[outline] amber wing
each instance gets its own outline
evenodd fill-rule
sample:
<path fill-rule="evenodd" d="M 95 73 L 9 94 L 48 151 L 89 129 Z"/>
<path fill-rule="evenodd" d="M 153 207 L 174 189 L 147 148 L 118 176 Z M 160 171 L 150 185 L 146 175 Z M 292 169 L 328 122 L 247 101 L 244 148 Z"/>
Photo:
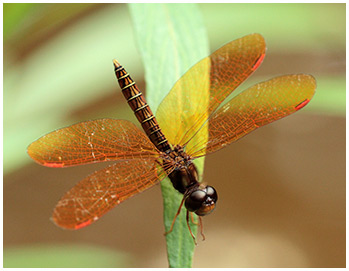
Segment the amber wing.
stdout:
<path fill-rule="evenodd" d="M 255 85 L 236 96 L 214 113 L 207 123 L 203 126 L 209 129 L 209 138 L 206 147 L 203 141 L 197 140 L 197 144 L 193 148 L 189 154 L 195 157 L 199 157 L 208 153 L 214 152 L 246 135 L 257 128 L 287 116 L 297 111 L 306 105 L 311 99 L 315 93 L 316 85 L 315 78 L 310 75 L 301 74 L 297 75 L 291 75 L 281 76 Z"/>
<path fill-rule="evenodd" d="M 97 220 L 108 211 L 125 200 L 151 187 L 162 180 L 165 176 L 163 170 L 157 166 L 157 161 L 153 158 L 137 159 L 126 161 L 120 161 L 106 168 L 96 172 L 81 181 L 65 194 L 58 203 L 53 213 L 53 221 L 59 226 L 68 229 L 78 229 L 86 226 Z"/>
<path fill-rule="evenodd" d="M 262 62 L 265 52 L 265 42 L 262 36 L 258 34 L 252 34 L 230 42 L 196 64 L 185 73 L 176 83 L 170 92 L 161 103 L 156 114 L 159 124 L 167 138 L 171 144 L 187 145 L 187 149 L 190 153 L 194 141 L 188 142 L 200 129 L 198 137 L 207 139 L 207 131 L 200 128 L 210 115 L 236 87 L 240 85 Z"/>
<path fill-rule="evenodd" d="M 65 128 L 59 129 L 40 138 L 28 147 L 28 153 L 30 157 L 40 164 L 50 167 L 64 167 L 104 161 L 109 161 L 142 158 L 158 157 L 158 152 L 143 132 L 142 132 L 132 123 L 125 120 L 103 119 L 81 122 Z"/>

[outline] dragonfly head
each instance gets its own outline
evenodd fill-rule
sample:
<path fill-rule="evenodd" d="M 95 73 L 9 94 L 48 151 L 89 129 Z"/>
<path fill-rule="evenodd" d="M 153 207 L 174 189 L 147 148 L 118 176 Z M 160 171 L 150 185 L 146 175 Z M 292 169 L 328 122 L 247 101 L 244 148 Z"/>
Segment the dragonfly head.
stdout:
<path fill-rule="evenodd" d="M 196 190 L 191 191 L 187 198 L 185 200 L 185 207 L 186 207 L 188 211 L 194 212 L 198 215 L 200 216 L 204 216 L 211 213 L 215 208 L 217 199 L 218 199 L 217 193 L 215 189 L 211 186 L 207 186 L 203 188 L 194 189 Z"/>

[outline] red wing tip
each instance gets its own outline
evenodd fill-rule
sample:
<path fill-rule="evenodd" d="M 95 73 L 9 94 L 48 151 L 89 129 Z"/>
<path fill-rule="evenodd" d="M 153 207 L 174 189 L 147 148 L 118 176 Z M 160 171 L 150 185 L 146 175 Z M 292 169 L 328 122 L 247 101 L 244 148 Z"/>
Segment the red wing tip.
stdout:
<path fill-rule="evenodd" d="M 80 229 L 91 224 L 92 222 L 93 221 L 89 220 L 84 222 L 80 224 L 79 224 L 74 227 L 76 230 L 79 229 Z"/>
<path fill-rule="evenodd" d="M 308 99 L 306 99 L 300 103 L 296 106 L 295 107 L 296 110 L 299 110 L 308 104 L 310 100 Z"/>
<path fill-rule="evenodd" d="M 54 223 L 55 224 L 59 227 L 67 230 L 77 230 L 87 226 L 91 224 L 94 221 L 90 220 L 86 221 L 80 224 L 76 224 L 70 225 L 72 224 L 66 225 L 58 223 L 58 222 L 53 216 L 51 219 Z"/>
<path fill-rule="evenodd" d="M 265 53 L 263 53 L 256 62 L 252 68 L 253 71 L 255 71 L 260 65 L 263 61 L 265 56 Z"/>
<path fill-rule="evenodd" d="M 56 168 L 60 168 L 64 167 L 64 163 L 57 163 L 45 162 L 43 165 L 43 166 Z"/>

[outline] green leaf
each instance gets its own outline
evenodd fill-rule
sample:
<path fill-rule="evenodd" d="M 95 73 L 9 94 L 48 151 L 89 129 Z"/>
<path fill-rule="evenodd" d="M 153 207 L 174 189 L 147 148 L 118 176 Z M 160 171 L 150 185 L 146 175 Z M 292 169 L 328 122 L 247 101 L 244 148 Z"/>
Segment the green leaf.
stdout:
<path fill-rule="evenodd" d="M 175 83 L 187 70 L 197 62 L 209 54 L 207 34 L 203 22 L 201 15 L 196 4 L 130 4 L 129 6 L 134 24 L 136 36 L 139 48 L 145 68 L 145 74 L 147 86 L 147 100 L 154 113 L 159 104 L 167 94 Z M 193 254 L 195 245 L 186 224 L 185 207 L 178 217 L 172 232 L 166 235 L 168 258 L 170 267 L 191 267 Z M 165 231 L 169 230 L 173 219 L 177 211 L 183 196 L 174 189 L 168 178 L 161 183 L 163 196 L 164 208 L 164 217 Z M 200 175 L 202 176 L 204 160 L 195 160 Z M 195 225 L 191 225 L 194 234 L 196 235 L 197 228 Z"/>

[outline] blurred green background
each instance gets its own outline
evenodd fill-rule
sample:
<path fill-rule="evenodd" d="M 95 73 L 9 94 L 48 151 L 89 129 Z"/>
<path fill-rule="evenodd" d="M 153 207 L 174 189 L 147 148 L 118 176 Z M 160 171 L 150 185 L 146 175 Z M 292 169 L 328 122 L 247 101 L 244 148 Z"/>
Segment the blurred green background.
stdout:
<path fill-rule="evenodd" d="M 205 22 L 212 52 L 229 41 L 251 33 L 260 33 L 265 37 L 267 44 L 267 56 L 259 69 L 242 87 L 282 74 L 309 73 L 317 79 L 318 89 L 311 103 L 299 113 L 259 130 L 219 152 L 206 157 L 205 181 L 215 186 L 219 192 L 220 200 L 215 214 L 204 219 L 206 242 L 200 242 L 195 254 L 194 267 L 345 267 L 345 4 L 198 4 Z M 48 169 L 35 164 L 26 154 L 26 147 L 37 138 L 55 129 L 84 120 L 109 117 L 136 121 L 120 92 L 113 72 L 112 59 L 116 58 L 130 72 L 140 88 L 146 91 L 142 64 L 137 49 L 127 4 L 3 4 L 4 17 L 4 145 L 4 267 L 167 267 L 160 189 L 156 187 L 119 206 L 94 225 L 74 232 L 61 230 L 49 221 L 53 208 L 61 196 L 77 182 L 96 169 L 106 165 L 94 165 L 63 169 Z"/>

